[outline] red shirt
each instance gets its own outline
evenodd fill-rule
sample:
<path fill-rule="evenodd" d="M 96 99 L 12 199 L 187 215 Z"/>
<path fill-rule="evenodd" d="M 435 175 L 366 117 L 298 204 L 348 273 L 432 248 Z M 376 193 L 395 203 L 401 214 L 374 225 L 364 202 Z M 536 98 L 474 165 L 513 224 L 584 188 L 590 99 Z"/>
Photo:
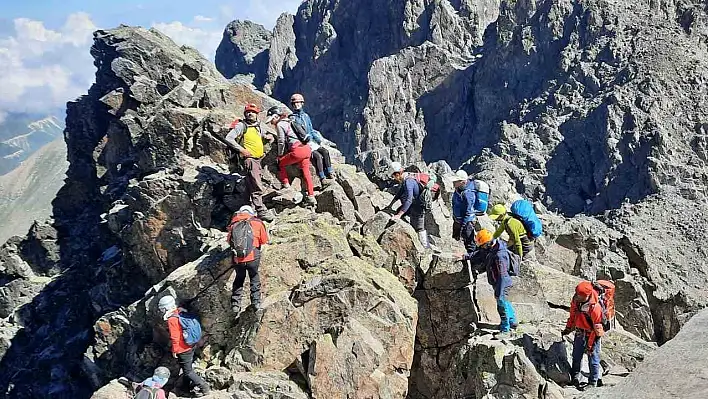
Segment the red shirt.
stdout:
<path fill-rule="evenodd" d="M 187 344 L 184 339 L 183 330 L 181 325 L 177 316 L 182 309 L 179 308 L 174 310 L 170 316 L 167 321 L 171 344 L 172 352 L 178 354 L 186 352 L 193 348 Z"/>
<path fill-rule="evenodd" d="M 593 293 L 587 304 L 578 303 L 571 299 L 570 314 L 565 327 L 570 330 L 580 329 L 587 332 L 589 336 L 587 344 L 588 348 L 592 348 L 596 338 L 604 335 L 604 330 L 602 326 L 602 308 L 598 301 L 597 293 Z M 588 310 L 580 309 L 586 305 Z"/>
<path fill-rule="evenodd" d="M 231 243 L 231 229 L 234 224 L 239 221 L 251 218 L 250 222 L 253 233 L 253 244 L 254 250 L 249 254 L 241 258 L 234 256 L 233 261 L 236 263 L 242 263 L 249 262 L 255 259 L 256 249 L 260 249 L 261 246 L 268 243 L 269 239 L 264 223 L 259 219 L 247 213 L 236 213 L 233 217 L 227 229 L 228 230 L 227 241 Z"/>

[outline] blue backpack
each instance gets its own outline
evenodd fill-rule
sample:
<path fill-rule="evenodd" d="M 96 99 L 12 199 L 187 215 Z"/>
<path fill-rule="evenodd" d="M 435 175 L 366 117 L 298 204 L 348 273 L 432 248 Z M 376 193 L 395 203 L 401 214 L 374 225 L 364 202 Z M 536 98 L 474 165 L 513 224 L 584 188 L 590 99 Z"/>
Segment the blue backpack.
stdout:
<path fill-rule="evenodd" d="M 196 316 L 188 313 L 180 312 L 178 316 L 180 324 L 183 330 L 183 336 L 186 344 L 192 346 L 199 342 L 202 336 L 202 329 L 200 324 Z"/>
<path fill-rule="evenodd" d="M 534 210 L 531 202 L 522 199 L 514 202 L 511 207 L 511 215 L 522 222 L 526 230 L 528 236 L 533 239 L 540 237 L 543 231 L 541 222 Z"/>

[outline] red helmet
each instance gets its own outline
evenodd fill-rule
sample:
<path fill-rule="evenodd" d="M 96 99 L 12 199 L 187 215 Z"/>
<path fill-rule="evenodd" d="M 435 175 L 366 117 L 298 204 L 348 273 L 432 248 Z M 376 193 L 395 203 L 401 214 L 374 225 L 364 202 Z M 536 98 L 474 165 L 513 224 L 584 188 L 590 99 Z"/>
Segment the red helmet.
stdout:
<path fill-rule="evenodd" d="M 260 109 L 259 108 L 256 104 L 252 103 L 247 103 L 244 109 L 244 114 L 250 112 L 260 113 Z"/>

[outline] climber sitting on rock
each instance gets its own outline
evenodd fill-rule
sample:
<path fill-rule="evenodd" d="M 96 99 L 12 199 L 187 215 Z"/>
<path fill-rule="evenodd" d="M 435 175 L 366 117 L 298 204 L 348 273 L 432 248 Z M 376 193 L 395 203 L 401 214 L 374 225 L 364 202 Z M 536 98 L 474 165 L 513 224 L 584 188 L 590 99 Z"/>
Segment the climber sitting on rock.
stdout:
<path fill-rule="evenodd" d="M 314 129 L 312 123 L 310 116 L 304 110 L 305 99 L 303 95 L 297 93 L 292 95 L 291 100 L 291 104 L 293 111 L 291 118 L 297 123 L 301 124 L 305 128 L 308 140 L 308 145 L 311 149 L 311 161 L 314 165 L 319 178 L 323 186 L 331 183 L 333 171 L 329 152 L 323 144 L 323 138 L 320 132 Z"/>
<path fill-rule="evenodd" d="M 230 244 L 234 254 L 233 261 L 236 273 L 232 290 L 232 308 L 237 319 L 241 312 L 241 302 L 246 273 L 250 280 L 250 295 L 251 305 L 258 311 L 261 306 L 261 294 L 260 289 L 259 266 L 261 258 L 261 247 L 268 243 L 269 238 L 264 223 L 256 217 L 253 209 L 247 205 L 242 207 L 233 217 L 229 226 L 227 239 Z"/>
<path fill-rule="evenodd" d="M 210 393 L 210 386 L 193 370 L 194 351 L 193 344 L 189 344 L 187 341 L 191 334 L 185 334 L 185 329 L 183 325 L 184 316 L 183 318 L 184 309 L 177 307 L 175 298 L 169 294 L 159 299 L 158 306 L 159 310 L 163 313 L 163 318 L 167 321 L 172 353 L 177 360 L 183 373 L 183 377 L 187 379 L 187 383 L 195 385 L 199 387 L 199 391 L 196 396 L 202 396 Z M 192 387 L 187 387 L 188 391 Z"/>
<path fill-rule="evenodd" d="M 585 388 L 580 383 L 580 374 L 583 355 L 587 354 L 590 372 L 587 386 L 602 386 L 600 362 L 601 339 L 605 331 L 602 324 L 602 309 L 598 295 L 590 281 L 582 281 L 576 286 L 575 293 L 571 301 L 569 318 L 564 329 L 561 333 L 563 336 L 575 331 L 575 335 L 573 343 L 571 375 L 573 384 L 580 388 Z"/>
<path fill-rule="evenodd" d="M 514 308 L 508 298 L 509 291 L 513 284 L 509 271 L 510 265 L 510 259 L 506 244 L 501 240 L 495 239 L 490 231 L 483 229 L 476 234 L 475 238 L 475 242 L 486 254 L 485 262 L 488 283 L 493 287 L 501 322 L 499 327 L 500 333 L 497 337 L 501 339 L 509 338 L 511 329 L 517 329 L 518 322 Z"/>
<path fill-rule="evenodd" d="M 260 110 L 256 105 L 251 103 L 246 105 L 244 109 L 244 119 L 237 121 L 233 124 L 232 129 L 227 135 L 225 139 L 230 146 L 239 152 L 244 161 L 245 168 L 247 172 L 245 179 L 248 192 L 252 203 L 261 219 L 269 222 L 273 220 L 274 216 L 265 206 L 262 199 L 263 192 L 262 173 L 262 167 L 261 160 L 265 154 L 264 149 L 262 130 L 258 118 L 258 114 Z"/>
<path fill-rule="evenodd" d="M 491 219 L 499 222 L 498 227 L 494 234 L 494 239 L 498 238 L 506 231 L 509 237 L 507 243 L 508 248 L 523 259 L 527 258 L 534 248 L 533 242 L 530 238 L 524 225 L 520 220 L 508 213 L 506 207 L 502 204 L 496 204 L 491 209 L 489 215 Z"/>
<path fill-rule="evenodd" d="M 474 224 L 476 216 L 474 206 L 476 201 L 475 190 L 475 183 L 468 180 L 468 176 L 465 171 L 459 170 L 451 177 L 455 190 L 452 197 L 453 229 L 452 237 L 456 240 L 463 240 L 467 254 L 473 253 L 476 249 L 475 238 L 475 228 Z"/>
<path fill-rule="evenodd" d="M 298 164 L 302 172 L 303 178 L 307 191 L 306 204 L 312 206 L 316 205 L 313 184 L 310 169 L 310 162 L 311 150 L 307 143 L 306 137 L 300 137 L 296 132 L 294 127 L 289 118 L 289 110 L 284 107 L 273 106 L 268 110 L 266 123 L 270 123 L 277 131 L 278 147 L 278 161 L 279 177 L 282 183 L 286 188 L 290 186 L 289 180 L 286 168 L 289 165 Z"/>
<path fill-rule="evenodd" d="M 424 248 L 428 249 L 433 248 L 429 242 L 425 225 L 425 218 L 426 210 L 430 210 L 430 204 L 437 193 L 438 188 L 434 187 L 428 187 L 431 178 L 426 174 L 405 172 L 402 166 L 399 162 L 392 162 L 390 168 L 390 176 L 401 186 L 391 202 L 385 209 L 392 209 L 396 201 L 400 200 L 401 204 L 394 214 L 393 219 L 400 219 L 402 216 L 407 215 L 412 226 L 418 234 L 420 241 Z"/>

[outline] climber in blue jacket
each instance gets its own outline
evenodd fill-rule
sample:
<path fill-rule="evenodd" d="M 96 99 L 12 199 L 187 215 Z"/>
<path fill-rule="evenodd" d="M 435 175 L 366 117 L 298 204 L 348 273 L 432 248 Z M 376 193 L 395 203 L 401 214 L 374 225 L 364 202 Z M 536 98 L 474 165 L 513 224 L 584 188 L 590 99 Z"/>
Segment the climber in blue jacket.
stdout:
<path fill-rule="evenodd" d="M 311 148 L 311 161 L 315 167 L 317 173 L 323 185 L 330 183 L 327 179 L 332 179 L 332 173 L 333 171 L 329 151 L 322 145 L 323 141 L 323 137 L 320 132 L 313 128 L 311 119 L 308 114 L 304 111 L 304 95 L 296 93 L 292 95 L 291 100 L 293 111 L 292 117 L 294 121 L 301 124 L 305 129 L 309 139 L 308 144 Z"/>

